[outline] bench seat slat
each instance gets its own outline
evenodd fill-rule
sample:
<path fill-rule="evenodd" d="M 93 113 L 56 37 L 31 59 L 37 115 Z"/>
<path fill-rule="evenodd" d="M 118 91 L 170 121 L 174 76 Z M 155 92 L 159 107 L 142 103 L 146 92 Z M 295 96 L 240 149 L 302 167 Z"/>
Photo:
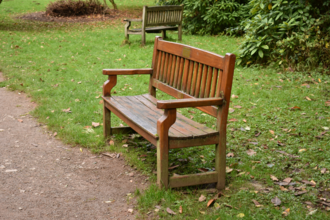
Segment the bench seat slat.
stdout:
<path fill-rule="evenodd" d="M 163 110 L 157 108 L 156 105 L 157 99 L 152 99 L 150 95 L 146 94 L 147 95 L 131 96 L 124 96 L 104 97 L 104 101 L 112 107 L 116 109 L 120 114 L 124 115 L 134 124 L 141 129 L 145 130 L 154 140 L 158 140 L 157 131 L 157 121 L 163 114 Z M 187 118 L 181 114 L 177 112 L 177 120 L 169 130 L 169 138 L 172 139 L 183 139 L 181 140 L 199 138 L 213 137 L 219 133 L 214 130 Z"/>

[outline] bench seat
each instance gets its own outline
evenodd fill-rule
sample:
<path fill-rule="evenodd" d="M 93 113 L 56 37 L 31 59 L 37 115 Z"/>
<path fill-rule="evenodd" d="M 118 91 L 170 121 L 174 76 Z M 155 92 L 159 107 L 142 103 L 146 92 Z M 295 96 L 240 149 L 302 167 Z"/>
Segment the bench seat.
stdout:
<path fill-rule="evenodd" d="M 153 144 L 156 145 L 159 138 L 157 134 L 157 121 L 164 114 L 164 110 L 158 109 L 156 105 L 158 100 L 149 94 L 143 94 L 145 95 L 131 96 L 121 96 L 103 97 L 106 106 L 134 130 L 139 128 L 139 133 L 145 138 Z M 215 144 L 218 142 L 219 132 L 204 125 L 196 122 L 186 117 L 179 113 L 177 113 L 177 120 L 171 127 L 169 130 L 169 148 L 171 149 L 180 147 L 181 149 L 184 145 L 191 146 L 196 146 L 208 144 Z"/>
<path fill-rule="evenodd" d="M 150 33 L 161 33 L 162 30 L 178 30 L 178 27 L 172 26 L 160 26 L 156 27 L 149 27 L 145 29 L 145 32 Z M 137 29 L 130 29 L 128 32 L 128 34 L 141 34 L 142 30 L 141 28 Z"/>

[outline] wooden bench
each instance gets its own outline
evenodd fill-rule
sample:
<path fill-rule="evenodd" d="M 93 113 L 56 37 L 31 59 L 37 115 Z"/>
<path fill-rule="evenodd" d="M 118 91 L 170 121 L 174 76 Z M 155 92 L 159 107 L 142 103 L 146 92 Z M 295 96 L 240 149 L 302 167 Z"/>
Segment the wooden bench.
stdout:
<path fill-rule="evenodd" d="M 125 37 L 128 41 L 130 34 L 135 34 L 142 35 L 142 45 L 145 45 L 145 39 L 146 41 L 145 33 L 158 33 L 162 32 L 162 37 L 166 39 L 166 30 L 178 30 L 178 38 L 181 42 L 182 38 L 182 22 L 183 6 L 152 6 L 154 7 L 143 6 L 143 12 L 142 19 L 125 19 L 126 23 L 125 28 Z M 138 29 L 129 29 L 131 22 L 142 22 L 142 28 Z"/>
<path fill-rule="evenodd" d="M 152 68 L 144 69 L 104 69 L 103 74 L 108 75 L 108 79 L 103 86 L 104 114 L 104 137 L 114 134 L 134 132 L 138 133 L 157 147 L 157 185 L 168 187 L 178 187 L 217 182 L 217 188 L 222 190 L 225 186 L 226 152 L 226 130 L 229 105 L 235 62 L 235 55 L 227 53 L 225 57 L 199 49 L 181 44 L 165 41 L 156 36 L 152 61 Z M 168 176 L 168 165 L 169 149 L 190 147 L 215 144 L 215 171 L 197 174 L 186 175 Z M 144 95 L 130 96 L 111 96 L 111 89 L 117 84 L 117 75 L 134 75 L 137 74 L 150 74 L 149 93 Z M 195 107 L 208 114 L 217 118 L 216 130 L 211 129 L 188 118 L 177 112 L 177 108 L 185 108 L 187 107 Z M 130 127 L 111 127 L 111 111 L 125 122 Z M 160 90 L 176 98 L 175 100 L 161 101 L 156 99 L 156 90 Z"/>

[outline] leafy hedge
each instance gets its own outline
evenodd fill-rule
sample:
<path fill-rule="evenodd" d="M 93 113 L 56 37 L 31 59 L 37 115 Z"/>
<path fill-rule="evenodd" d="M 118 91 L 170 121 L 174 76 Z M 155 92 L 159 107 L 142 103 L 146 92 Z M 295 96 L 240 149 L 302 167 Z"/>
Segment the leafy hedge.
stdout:
<path fill-rule="evenodd" d="M 281 0 L 250 0 L 249 4 L 253 17 L 242 22 L 246 33 L 244 41 L 241 45 L 241 50 L 239 55 L 241 64 L 246 65 L 257 63 L 267 63 L 274 62 L 280 65 L 295 67 L 311 68 L 319 65 L 329 69 L 330 65 L 330 16 L 329 12 L 330 6 L 330 0 L 323 1 L 311 0 L 293 0 L 289 1 Z"/>
<path fill-rule="evenodd" d="M 183 26 L 185 32 L 192 34 L 217 34 L 225 31 L 226 28 L 233 27 L 237 27 L 242 19 L 249 16 L 248 9 L 244 6 L 249 0 L 186 0 L 159 0 L 157 4 L 164 5 L 184 5 Z"/>

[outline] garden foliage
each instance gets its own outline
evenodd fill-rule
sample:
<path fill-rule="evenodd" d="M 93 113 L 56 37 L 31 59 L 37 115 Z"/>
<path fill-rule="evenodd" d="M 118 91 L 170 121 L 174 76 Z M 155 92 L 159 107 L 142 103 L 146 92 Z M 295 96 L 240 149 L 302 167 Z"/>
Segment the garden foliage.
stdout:
<path fill-rule="evenodd" d="M 243 23 L 246 34 L 244 41 L 241 45 L 241 50 L 239 55 L 241 64 L 246 65 L 257 63 L 264 63 L 275 62 L 280 65 L 296 67 L 307 67 L 311 68 L 319 65 L 328 68 L 330 67 L 330 16 L 329 12 L 330 6 L 330 0 L 323 1 L 311 0 L 294 0 L 290 1 L 280 0 L 250 0 L 249 5 L 251 9 L 250 13 L 254 16 L 250 19 L 246 19 Z"/>
<path fill-rule="evenodd" d="M 84 1 L 80 0 L 74 1 L 76 0 L 57 0 L 59 1 L 51 2 L 46 8 L 46 14 L 52 16 L 77 16 L 95 14 L 100 14 L 105 13 L 106 9 L 108 9 L 108 7 L 97 0 L 86 0 Z"/>
<path fill-rule="evenodd" d="M 226 28 L 233 27 L 237 27 L 242 19 L 248 16 L 248 10 L 244 6 L 249 0 L 216 0 L 218 1 L 210 0 L 160 0 L 157 2 L 161 5 L 184 5 L 183 26 L 184 30 L 188 33 L 193 34 L 217 34 L 225 31 Z"/>

